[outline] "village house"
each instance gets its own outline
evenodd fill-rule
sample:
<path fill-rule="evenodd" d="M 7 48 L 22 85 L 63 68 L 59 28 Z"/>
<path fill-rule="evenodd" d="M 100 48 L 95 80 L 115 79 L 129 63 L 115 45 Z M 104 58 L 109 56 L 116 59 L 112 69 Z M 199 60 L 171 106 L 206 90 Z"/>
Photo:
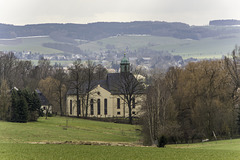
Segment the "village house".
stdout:
<path fill-rule="evenodd" d="M 52 114 L 52 106 L 47 99 L 42 93 L 41 91 L 37 89 L 36 91 L 38 95 L 41 105 L 41 109 L 45 115 L 47 112 L 51 114 Z"/>
<path fill-rule="evenodd" d="M 86 92 L 90 93 L 89 94 L 88 111 L 88 117 L 97 117 L 101 118 L 108 117 L 129 117 L 129 109 L 125 99 L 124 100 L 124 95 L 122 91 L 124 87 L 120 84 L 124 77 L 124 75 L 128 75 L 131 79 L 130 83 L 137 82 L 137 79 L 130 72 L 130 65 L 129 61 L 124 53 L 124 57 L 121 61 L 120 66 L 120 73 L 108 73 L 106 79 L 97 81 L 92 84 L 93 85 L 92 89 L 88 92 L 85 87 L 80 93 L 84 96 L 80 96 L 80 102 L 81 107 L 79 116 L 84 116 L 86 107 L 83 107 L 82 103 L 84 98 L 86 101 Z M 76 89 L 70 88 L 67 93 L 66 103 L 66 114 L 69 116 L 77 116 L 77 100 Z M 141 91 L 138 92 L 134 91 L 134 93 L 131 104 L 131 109 L 132 117 L 137 117 L 140 112 L 141 104 L 136 102 L 140 102 L 142 93 Z"/>

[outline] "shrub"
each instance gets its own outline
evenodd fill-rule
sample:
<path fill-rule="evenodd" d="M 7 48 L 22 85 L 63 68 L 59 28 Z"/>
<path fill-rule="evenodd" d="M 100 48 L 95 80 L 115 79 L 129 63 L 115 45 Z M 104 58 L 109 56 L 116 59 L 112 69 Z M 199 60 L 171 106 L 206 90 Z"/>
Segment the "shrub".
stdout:
<path fill-rule="evenodd" d="M 157 147 L 165 147 L 165 146 L 167 143 L 167 139 L 164 135 L 162 136 L 158 139 L 158 143 Z"/>

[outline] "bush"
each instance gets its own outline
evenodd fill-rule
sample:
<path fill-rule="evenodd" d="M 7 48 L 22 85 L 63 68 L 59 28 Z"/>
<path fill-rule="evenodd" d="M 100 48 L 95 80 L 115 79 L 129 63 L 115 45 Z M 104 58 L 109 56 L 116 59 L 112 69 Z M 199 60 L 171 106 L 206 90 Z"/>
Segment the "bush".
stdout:
<path fill-rule="evenodd" d="M 165 136 L 161 136 L 158 140 L 158 141 L 157 147 L 165 147 L 165 146 L 167 143 L 167 138 Z"/>

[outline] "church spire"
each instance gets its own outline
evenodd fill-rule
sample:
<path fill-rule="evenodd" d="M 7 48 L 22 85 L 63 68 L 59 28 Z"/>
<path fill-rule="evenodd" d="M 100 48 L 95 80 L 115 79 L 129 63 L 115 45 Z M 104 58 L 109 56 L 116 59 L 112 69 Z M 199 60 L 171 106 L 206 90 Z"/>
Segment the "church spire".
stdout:
<path fill-rule="evenodd" d="M 124 53 L 124 56 L 122 60 L 121 59 L 120 68 L 120 73 L 125 73 L 130 72 L 130 65 L 129 61 L 126 57 L 126 53 Z"/>

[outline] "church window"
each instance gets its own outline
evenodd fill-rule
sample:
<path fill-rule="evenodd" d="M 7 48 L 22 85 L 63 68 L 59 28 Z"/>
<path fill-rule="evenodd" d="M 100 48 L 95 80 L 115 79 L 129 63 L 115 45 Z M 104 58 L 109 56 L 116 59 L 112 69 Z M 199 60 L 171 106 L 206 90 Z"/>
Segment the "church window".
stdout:
<path fill-rule="evenodd" d="M 107 115 L 107 99 L 104 99 L 104 114 Z"/>
<path fill-rule="evenodd" d="M 91 115 L 94 115 L 94 108 L 93 103 L 93 99 L 90 100 L 90 105 Z"/>
<path fill-rule="evenodd" d="M 132 101 L 132 108 L 135 108 L 135 98 L 133 96 Z"/>
<path fill-rule="evenodd" d="M 120 109 L 120 98 L 117 98 L 117 109 Z"/>
<path fill-rule="evenodd" d="M 97 112 L 99 116 L 100 114 L 100 108 L 101 110 L 100 105 L 100 99 L 98 99 L 97 102 Z"/>
<path fill-rule="evenodd" d="M 72 100 L 70 100 L 70 114 L 72 114 Z"/>

